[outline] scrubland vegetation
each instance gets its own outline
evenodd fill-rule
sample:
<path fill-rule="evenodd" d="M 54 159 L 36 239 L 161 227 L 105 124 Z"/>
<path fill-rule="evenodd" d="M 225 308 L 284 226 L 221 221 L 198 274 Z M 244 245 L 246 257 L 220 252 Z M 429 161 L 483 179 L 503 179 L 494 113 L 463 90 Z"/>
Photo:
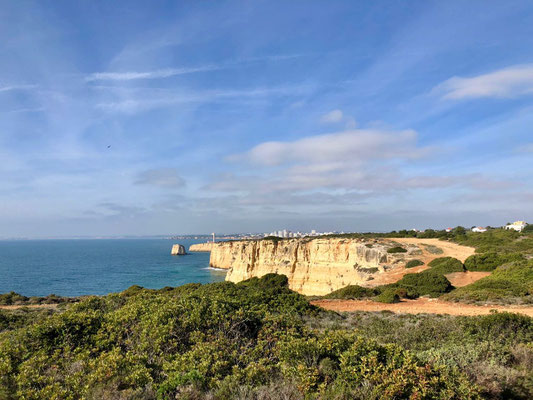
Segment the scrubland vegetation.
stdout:
<path fill-rule="evenodd" d="M 2 332 L 0 336 L 0 398 L 49 399 L 148 399 L 152 398 L 213 399 L 319 399 L 379 399 L 424 398 L 478 399 L 482 389 L 469 381 L 464 371 L 428 357 L 424 360 L 391 341 L 378 342 L 362 335 L 349 325 L 329 329 L 322 324 L 324 312 L 309 304 L 306 298 L 288 289 L 286 277 L 273 274 L 240 283 L 193 284 L 156 291 L 133 287 L 123 293 L 84 299 L 52 314 L 24 316 L 24 310 L 2 311 Z"/>

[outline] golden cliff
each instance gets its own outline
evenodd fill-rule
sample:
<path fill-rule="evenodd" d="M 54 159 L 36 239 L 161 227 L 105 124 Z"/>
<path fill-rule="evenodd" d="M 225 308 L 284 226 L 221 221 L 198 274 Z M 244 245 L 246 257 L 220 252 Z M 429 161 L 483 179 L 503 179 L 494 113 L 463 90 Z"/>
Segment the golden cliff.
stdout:
<path fill-rule="evenodd" d="M 189 248 L 189 252 L 210 252 L 212 248 L 213 243 L 211 242 L 205 242 L 207 243 L 202 243 L 192 244 Z"/>
<path fill-rule="evenodd" d="M 388 254 L 387 249 L 396 245 L 390 241 L 367 239 L 322 238 L 312 239 L 305 238 L 301 239 L 269 240 L 247 240 L 212 243 L 210 262 L 211 267 L 228 269 L 226 280 L 236 282 L 270 273 L 284 274 L 288 277 L 290 288 L 305 295 L 323 295 L 351 284 L 371 286 L 374 280 L 386 271 L 403 265 L 410 255 L 420 254 L 417 246 L 406 246 L 407 253 Z"/>

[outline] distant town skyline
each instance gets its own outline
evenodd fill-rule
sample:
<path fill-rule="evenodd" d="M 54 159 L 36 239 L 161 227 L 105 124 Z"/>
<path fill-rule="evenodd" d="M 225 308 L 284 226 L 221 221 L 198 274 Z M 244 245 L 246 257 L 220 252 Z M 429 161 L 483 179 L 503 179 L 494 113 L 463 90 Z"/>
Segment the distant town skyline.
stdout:
<path fill-rule="evenodd" d="M 384 231 L 458 226 L 500 226 L 516 220 L 533 221 L 533 2 L 521 1 L 300 1 L 147 2 L 143 1 L 0 1 L 0 237 L 144 236 L 225 232 L 271 232 L 281 228 L 296 231 Z"/>

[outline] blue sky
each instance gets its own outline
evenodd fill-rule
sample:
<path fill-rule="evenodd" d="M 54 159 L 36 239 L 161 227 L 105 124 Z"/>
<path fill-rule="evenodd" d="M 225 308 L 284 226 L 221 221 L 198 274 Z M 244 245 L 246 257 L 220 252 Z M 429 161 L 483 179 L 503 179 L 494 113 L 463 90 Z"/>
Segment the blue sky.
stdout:
<path fill-rule="evenodd" d="M 268 231 L 276 229 L 369 230 L 503 224 L 516 219 L 533 220 L 533 4 L 529 1 L 201 1 L 0 1 L 0 237 L 42 237 L 92 235 L 142 235 L 179 233 Z"/>

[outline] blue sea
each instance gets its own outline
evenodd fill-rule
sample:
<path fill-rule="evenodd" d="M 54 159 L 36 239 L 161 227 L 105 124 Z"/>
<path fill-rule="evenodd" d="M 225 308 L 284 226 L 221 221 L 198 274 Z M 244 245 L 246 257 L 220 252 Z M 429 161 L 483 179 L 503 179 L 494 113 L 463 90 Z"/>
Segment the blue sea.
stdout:
<path fill-rule="evenodd" d="M 14 291 L 27 296 L 45 296 L 52 293 L 60 296 L 101 295 L 124 290 L 132 285 L 139 285 L 144 287 L 157 289 L 167 286 L 177 286 L 192 282 L 203 283 L 223 281 L 225 277 L 225 271 L 209 269 L 209 253 L 192 253 L 181 256 L 170 256 L 172 244 L 177 243 L 183 244 L 187 250 L 191 244 L 201 242 L 201 240 L 135 239 L 99 239 L 97 240 L 46 240 L 0 241 L 0 293 Z"/>

